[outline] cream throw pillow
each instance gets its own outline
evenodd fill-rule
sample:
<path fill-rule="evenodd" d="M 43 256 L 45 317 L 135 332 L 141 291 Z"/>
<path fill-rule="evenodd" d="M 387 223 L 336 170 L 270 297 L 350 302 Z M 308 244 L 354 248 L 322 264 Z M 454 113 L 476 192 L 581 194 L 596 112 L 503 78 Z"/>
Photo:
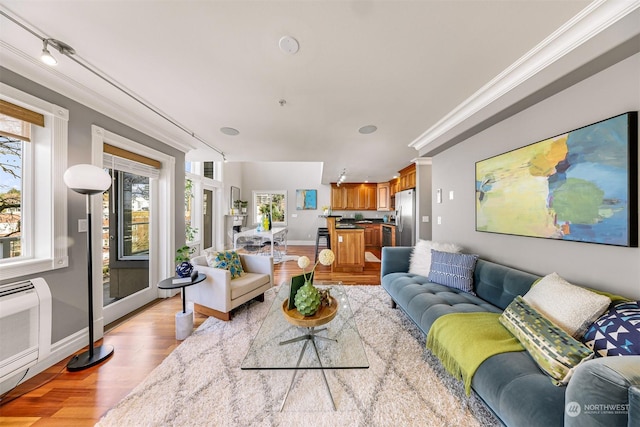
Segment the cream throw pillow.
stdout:
<path fill-rule="evenodd" d="M 441 252 L 458 253 L 463 249 L 459 246 L 452 243 L 443 243 L 426 240 L 419 240 L 414 247 L 411 255 L 409 273 L 420 275 L 427 277 L 429 276 L 431 264 L 431 250 L 433 249 Z"/>
<path fill-rule="evenodd" d="M 611 302 L 610 298 L 569 283 L 554 272 L 544 277 L 524 295 L 523 299 L 548 319 L 575 338 L 580 339 L 591 325 L 609 306 Z"/>

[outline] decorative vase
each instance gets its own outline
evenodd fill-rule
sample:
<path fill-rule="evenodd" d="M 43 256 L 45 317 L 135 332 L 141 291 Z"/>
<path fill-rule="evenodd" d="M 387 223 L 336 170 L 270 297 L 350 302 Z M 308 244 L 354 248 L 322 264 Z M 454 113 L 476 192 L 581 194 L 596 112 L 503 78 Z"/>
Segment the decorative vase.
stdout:
<path fill-rule="evenodd" d="M 189 262 L 185 261 L 176 266 L 176 273 L 180 278 L 188 277 L 190 276 L 193 270 L 193 265 Z"/>
<path fill-rule="evenodd" d="M 318 290 L 311 282 L 307 281 L 297 292 L 294 300 L 296 308 L 303 316 L 311 316 L 317 312 L 320 307 L 321 297 Z"/>

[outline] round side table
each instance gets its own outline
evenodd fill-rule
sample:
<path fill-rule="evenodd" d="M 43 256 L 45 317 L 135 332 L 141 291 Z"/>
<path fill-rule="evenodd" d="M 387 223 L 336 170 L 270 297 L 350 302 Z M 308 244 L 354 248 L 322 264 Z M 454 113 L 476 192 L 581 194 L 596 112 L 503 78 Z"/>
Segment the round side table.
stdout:
<path fill-rule="evenodd" d="M 206 279 L 206 275 L 202 273 L 198 273 L 198 276 L 193 280 L 187 278 L 190 281 L 174 283 L 174 280 L 180 280 L 183 278 L 173 277 L 167 278 L 159 282 L 158 287 L 160 289 L 168 290 L 181 288 L 182 296 L 182 311 L 176 313 L 175 319 L 176 325 L 176 340 L 184 340 L 190 335 L 193 329 L 193 313 L 190 309 L 188 313 L 186 309 L 185 291 L 185 287 L 194 285 L 203 281 Z"/>

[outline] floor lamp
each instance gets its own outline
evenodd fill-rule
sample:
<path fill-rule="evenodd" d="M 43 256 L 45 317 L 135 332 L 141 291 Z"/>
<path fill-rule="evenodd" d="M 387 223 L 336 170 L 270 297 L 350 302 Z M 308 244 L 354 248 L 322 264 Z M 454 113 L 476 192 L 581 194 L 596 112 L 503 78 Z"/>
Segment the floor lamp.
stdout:
<path fill-rule="evenodd" d="M 102 169 L 96 166 L 88 164 L 79 164 L 68 168 L 63 177 L 65 183 L 69 188 L 78 193 L 86 195 L 87 225 L 87 258 L 88 280 L 88 308 L 89 346 L 88 350 L 76 355 L 68 362 L 67 367 L 68 371 L 77 371 L 85 369 L 98 364 L 112 355 L 114 350 L 113 346 L 102 346 L 94 347 L 93 289 L 92 246 L 91 195 L 102 193 L 108 189 L 111 184 L 111 179 L 109 174 Z"/>

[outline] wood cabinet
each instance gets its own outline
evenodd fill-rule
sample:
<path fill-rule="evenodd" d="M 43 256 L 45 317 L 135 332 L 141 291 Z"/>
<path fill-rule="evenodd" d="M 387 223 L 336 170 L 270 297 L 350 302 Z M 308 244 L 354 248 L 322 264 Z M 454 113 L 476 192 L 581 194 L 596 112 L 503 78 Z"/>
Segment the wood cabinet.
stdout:
<path fill-rule="evenodd" d="M 332 210 L 377 210 L 377 185 L 364 183 L 360 184 L 356 183 L 344 183 L 339 186 L 336 184 L 332 184 L 331 191 L 331 206 Z"/>
<path fill-rule="evenodd" d="M 377 210 L 384 211 L 391 210 L 391 205 L 390 182 L 384 183 L 377 183 Z"/>
<path fill-rule="evenodd" d="M 398 186 L 397 191 L 402 191 L 407 189 L 411 189 L 416 187 L 416 164 L 412 164 L 399 171 Z"/>
<path fill-rule="evenodd" d="M 364 257 L 365 247 L 363 229 L 336 229 L 335 232 L 337 242 L 334 244 L 332 240 L 332 249 L 335 247 L 336 260 L 333 266 L 333 271 L 340 271 L 344 272 L 353 271 L 363 271 L 365 261 Z"/>
<path fill-rule="evenodd" d="M 378 248 L 381 247 L 381 224 L 359 224 L 364 227 L 364 243 L 365 247 L 374 247 Z"/>

